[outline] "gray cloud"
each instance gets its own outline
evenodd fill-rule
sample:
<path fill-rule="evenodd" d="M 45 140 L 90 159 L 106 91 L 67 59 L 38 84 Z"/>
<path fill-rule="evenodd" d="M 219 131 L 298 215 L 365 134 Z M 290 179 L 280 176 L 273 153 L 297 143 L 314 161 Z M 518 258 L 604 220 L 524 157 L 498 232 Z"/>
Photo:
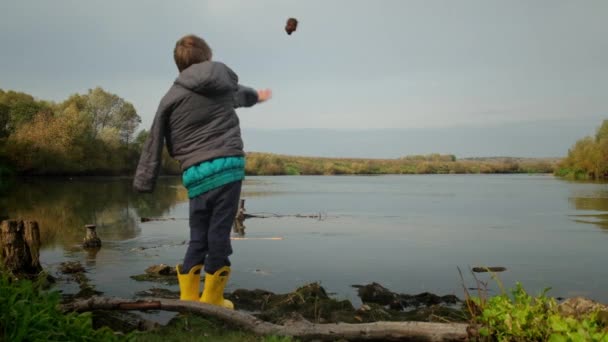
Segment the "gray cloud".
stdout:
<path fill-rule="evenodd" d="M 30 92 L 39 97 L 61 100 L 72 94 L 100 85 L 134 103 L 143 119 L 143 127 L 149 126 L 158 102 L 177 74 L 171 54 L 175 40 L 186 33 L 200 34 L 212 45 L 214 58 L 224 61 L 236 70 L 244 84 L 273 88 L 276 98 L 263 106 L 240 112 L 243 127 L 276 129 L 313 127 L 334 129 L 405 128 L 503 124 L 541 120 L 549 121 L 575 119 L 588 126 L 598 125 L 597 120 L 608 113 L 608 105 L 605 100 L 608 87 L 608 2 L 600 0 L 583 1 L 409 1 L 255 1 L 124 1 L 112 0 L 101 2 L 67 0 L 41 1 L 24 0 L 0 3 L 0 43 L 2 47 L 0 69 L 0 87 Z M 300 24 L 297 32 L 288 37 L 281 28 L 288 16 L 299 17 Z"/>

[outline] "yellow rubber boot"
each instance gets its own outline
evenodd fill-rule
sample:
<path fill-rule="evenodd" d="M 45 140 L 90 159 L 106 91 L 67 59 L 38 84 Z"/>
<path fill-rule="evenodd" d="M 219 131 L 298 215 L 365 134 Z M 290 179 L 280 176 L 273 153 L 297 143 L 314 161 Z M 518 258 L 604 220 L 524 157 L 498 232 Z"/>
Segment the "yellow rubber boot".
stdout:
<path fill-rule="evenodd" d="M 186 274 L 182 274 L 181 269 L 182 265 L 178 264 L 176 267 L 180 291 L 180 300 L 194 301 L 198 301 L 200 286 L 201 274 L 202 265 L 196 265 L 190 269 L 190 271 Z"/>
<path fill-rule="evenodd" d="M 222 306 L 229 309 L 234 309 L 234 306 L 232 302 L 223 298 L 225 286 L 229 278 L 230 272 L 230 267 L 224 266 L 218 270 L 213 274 L 205 273 L 204 289 L 200 301 L 202 302 L 219 306 Z"/>

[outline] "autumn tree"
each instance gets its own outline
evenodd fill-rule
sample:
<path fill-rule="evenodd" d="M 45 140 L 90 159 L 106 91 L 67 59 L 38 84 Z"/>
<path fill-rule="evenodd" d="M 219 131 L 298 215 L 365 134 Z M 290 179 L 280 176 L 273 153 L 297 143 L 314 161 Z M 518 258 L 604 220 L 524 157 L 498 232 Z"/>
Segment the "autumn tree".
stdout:
<path fill-rule="evenodd" d="M 100 134 L 117 134 L 121 142 L 127 145 L 131 142 L 136 129 L 141 120 L 133 105 L 116 95 L 108 92 L 99 87 L 89 90 L 88 94 L 83 96 L 85 103 L 84 111 L 90 116 L 95 135 Z"/>
<path fill-rule="evenodd" d="M 7 92 L 0 90 L 0 136 L 7 136 L 21 125 L 32 120 L 35 115 L 40 111 L 44 110 L 49 111 L 51 104 L 43 101 L 37 101 L 33 96 L 21 92 L 7 91 Z"/>
<path fill-rule="evenodd" d="M 69 113 L 57 117 L 41 111 L 30 121 L 23 124 L 9 137 L 6 149 L 9 157 L 21 172 L 39 174 L 73 172 L 84 172 L 85 164 L 81 162 L 85 159 L 85 138 L 83 134 L 86 130 L 86 121 L 76 113 Z"/>

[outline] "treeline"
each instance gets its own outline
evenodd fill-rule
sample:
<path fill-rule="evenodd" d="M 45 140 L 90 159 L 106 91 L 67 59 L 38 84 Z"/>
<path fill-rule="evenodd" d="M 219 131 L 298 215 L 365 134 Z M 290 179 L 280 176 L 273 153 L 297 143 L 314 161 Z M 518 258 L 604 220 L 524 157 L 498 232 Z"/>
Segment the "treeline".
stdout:
<path fill-rule="evenodd" d="M 608 179 L 608 120 L 604 120 L 597 130 L 595 136 L 589 136 L 582 139 L 578 140 L 568 152 L 568 156 L 562 160 L 555 172 L 556 175 L 571 179 L 594 180 L 604 180 Z"/>
<path fill-rule="evenodd" d="M 477 174 L 482 173 L 486 174 L 497 173 L 552 173 L 557 161 L 548 159 L 496 158 L 491 158 L 474 160 L 470 159 L 457 160 L 454 155 L 442 155 L 438 154 L 409 156 L 397 159 L 373 159 L 297 157 L 264 153 L 247 153 L 246 174 L 251 175 L 336 175 L 379 174 Z"/>
<path fill-rule="evenodd" d="M 0 90 L 0 189 L 5 175 L 13 173 L 21 175 L 133 175 L 143 145 L 149 133 L 144 130 L 135 135 L 141 120 L 133 105 L 116 95 L 98 87 L 83 94 L 75 94 L 60 103 L 35 99 L 32 95 L 19 92 Z M 555 161 L 538 159 L 495 158 L 483 159 L 458 159 L 453 155 L 442 155 L 438 154 L 409 156 L 397 159 L 360 159 L 320 158 L 289 156 L 261 153 L 248 153 L 246 171 L 247 175 L 330 175 L 353 174 L 428 174 L 525 173 L 554 173 Z M 178 163 L 171 159 L 165 149 L 163 156 L 161 173 L 179 175 L 180 171 Z"/>

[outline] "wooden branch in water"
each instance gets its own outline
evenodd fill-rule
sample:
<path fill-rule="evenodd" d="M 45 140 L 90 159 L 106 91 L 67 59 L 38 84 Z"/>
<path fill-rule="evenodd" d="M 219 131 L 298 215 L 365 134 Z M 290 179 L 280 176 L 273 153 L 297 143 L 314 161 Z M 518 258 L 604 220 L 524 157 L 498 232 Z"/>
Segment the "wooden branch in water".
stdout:
<path fill-rule="evenodd" d="M 256 214 L 244 214 L 244 218 L 279 218 L 284 217 L 307 218 L 312 218 L 321 220 L 327 217 L 327 215 L 322 213 L 316 214 L 286 214 L 266 213 L 260 213 Z"/>
<path fill-rule="evenodd" d="M 505 267 L 473 267 L 472 270 L 472 272 L 478 273 L 493 272 L 495 273 L 507 271 Z"/>
<path fill-rule="evenodd" d="M 183 241 L 182 243 L 172 244 L 166 244 L 158 245 L 143 247 L 142 246 L 133 248 L 129 251 L 136 252 L 142 252 L 150 249 L 170 247 L 174 247 L 181 246 L 187 244 L 187 241 Z M 230 239 L 233 240 L 262 240 L 277 241 L 281 241 L 285 238 L 280 236 L 262 237 L 251 237 L 235 236 L 231 236 Z"/>
<path fill-rule="evenodd" d="M 170 218 L 158 217 L 154 218 L 146 217 L 141 217 L 140 220 L 143 224 L 143 222 L 158 221 L 164 221 L 181 220 L 188 220 L 188 218 Z"/>
<path fill-rule="evenodd" d="M 320 220 L 324 219 L 328 216 L 324 213 L 314 214 L 287 214 L 265 213 L 261 213 L 253 214 L 243 213 L 243 219 L 254 218 L 280 218 L 284 217 L 307 218 L 311 218 Z M 188 220 L 188 218 L 183 218 L 161 217 L 141 217 L 140 220 L 142 223 L 156 221 L 165 221 L 184 220 Z"/>
<path fill-rule="evenodd" d="M 285 239 L 282 237 L 231 237 L 231 240 L 238 240 L 236 241 L 245 240 L 263 240 L 280 241 Z"/>
<path fill-rule="evenodd" d="M 97 310 L 160 310 L 176 312 L 189 312 L 216 317 L 226 322 L 236 325 L 257 335 L 271 335 L 290 336 L 302 339 L 331 340 L 344 339 L 351 340 L 383 340 L 392 341 L 405 340 L 428 341 L 467 341 L 467 324 L 459 323 L 403 322 L 382 322 L 355 324 L 342 323 L 332 324 L 316 324 L 303 320 L 293 320 L 281 325 L 266 322 L 246 313 L 198 302 L 166 299 L 132 300 L 118 298 L 92 297 L 92 298 L 67 304 L 62 307 L 64 311 L 75 311 L 79 312 Z"/>

